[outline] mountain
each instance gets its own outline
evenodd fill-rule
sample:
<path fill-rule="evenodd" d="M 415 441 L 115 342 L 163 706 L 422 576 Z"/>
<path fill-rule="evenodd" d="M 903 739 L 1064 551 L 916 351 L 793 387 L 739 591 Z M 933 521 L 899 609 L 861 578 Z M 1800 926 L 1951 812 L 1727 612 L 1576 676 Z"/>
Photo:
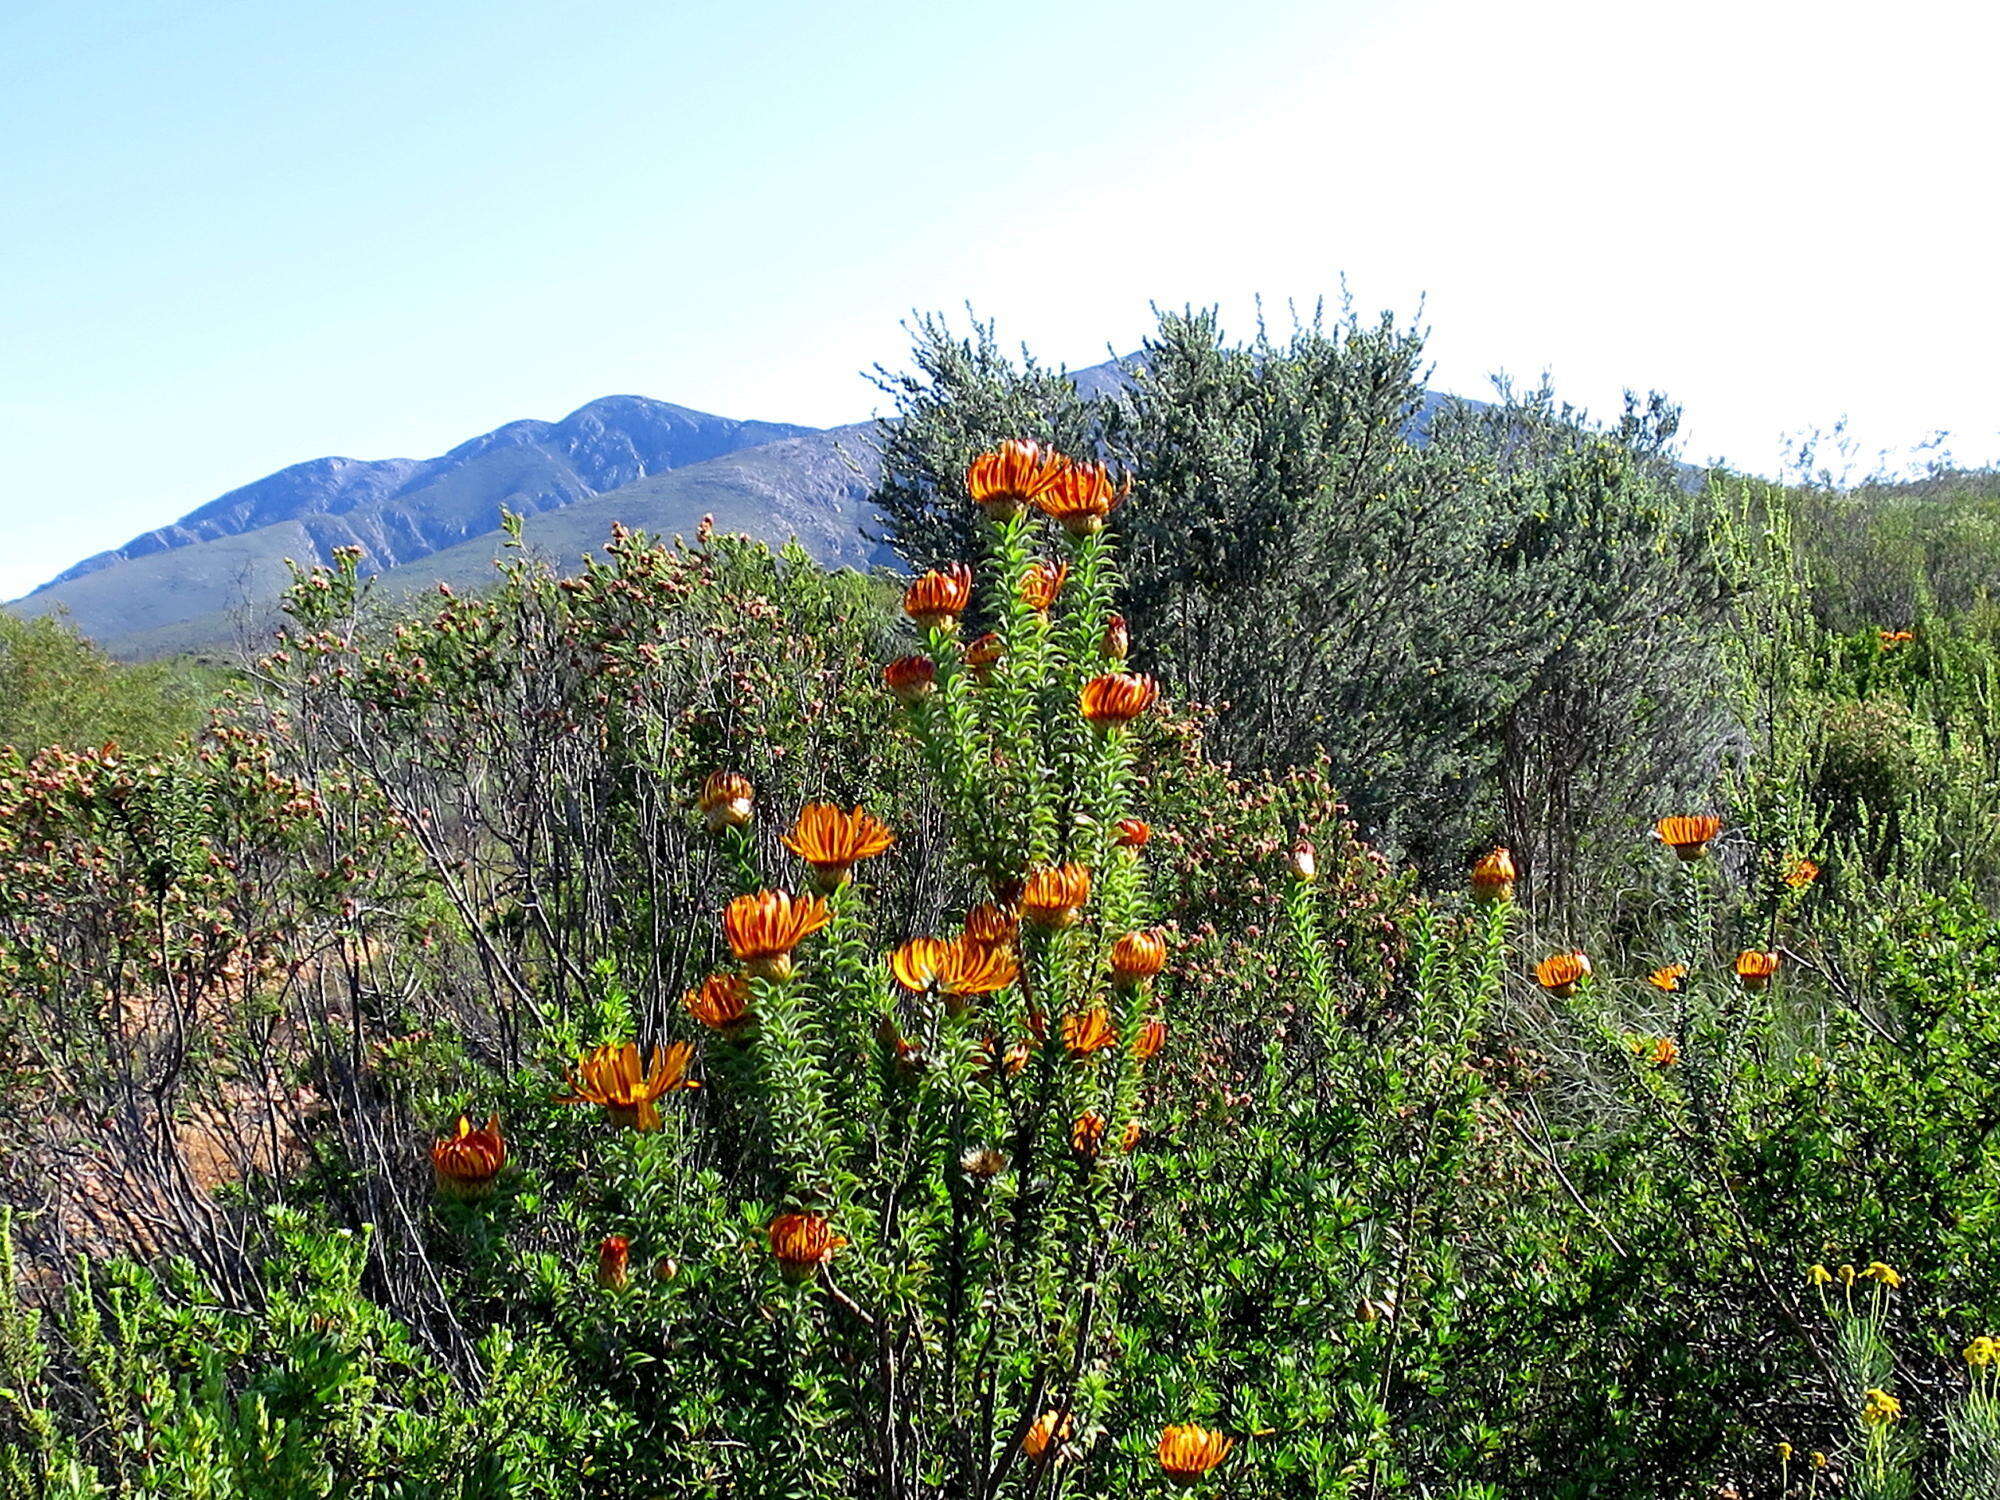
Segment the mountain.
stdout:
<path fill-rule="evenodd" d="M 359 545 L 369 570 L 400 583 L 404 569 L 419 569 L 425 585 L 442 577 L 469 584 L 490 575 L 503 510 L 526 516 L 528 540 L 558 555 L 573 557 L 602 543 L 614 518 L 652 531 L 692 531 L 703 512 L 714 511 L 720 524 L 780 543 L 795 535 L 825 562 L 867 565 L 874 552 L 860 537 L 860 502 L 873 472 L 864 426 L 826 432 L 795 424 L 733 420 L 633 395 L 593 401 L 558 422 L 515 421 L 426 460 L 323 458 L 286 468 L 202 505 L 178 521 L 75 565 L 9 608 L 30 616 L 62 610 L 86 633 L 119 656 L 140 657 L 213 647 L 263 632 L 289 575 L 284 560 L 325 561 L 337 546 Z M 628 497 L 609 508 L 590 504 L 612 493 Z"/>

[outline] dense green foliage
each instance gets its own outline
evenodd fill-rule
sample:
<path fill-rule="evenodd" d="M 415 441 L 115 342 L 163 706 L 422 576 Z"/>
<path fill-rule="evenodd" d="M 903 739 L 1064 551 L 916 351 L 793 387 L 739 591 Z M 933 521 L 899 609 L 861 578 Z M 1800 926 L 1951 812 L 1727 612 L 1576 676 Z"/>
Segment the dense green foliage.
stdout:
<path fill-rule="evenodd" d="M 58 617 L 46 616 L 27 621 L 0 612 L 0 741 L 27 753 L 53 744 L 96 745 L 112 739 L 134 751 L 158 751 L 190 735 L 201 725 L 203 704 L 215 691 L 215 674 L 169 662 L 134 666 L 116 664 Z"/>
<path fill-rule="evenodd" d="M 94 714 L 137 697 L 115 673 L 77 689 L 64 728 L 0 760 L 0 1119 L 12 1283 L 0 1315 L 0 1473 L 19 1496 L 1163 1496 L 1207 1429 L 1228 1452 L 1196 1491 L 1273 1500 L 1993 1496 L 2000 1474 L 2000 1042 L 2000 637 L 1968 538 L 1992 501 L 1985 476 L 1920 491 L 1789 489 L 1675 468 L 1663 402 L 1594 426 L 1544 392 L 1420 412 L 1415 334 L 1351 320 L 1236 349 L 1196 315 L 1165 318 L 1129 391 L 1095 399 L 926 324 L 880 499 L 914 565 L 972 564 L 962 625 L 898 618 L 894 585 L 706 532 L 680 547 L 621 532 L 574 577 L 520 558 L 486 591 L 381 607 L 348 557 L 296 578 L 287 633 L 202 735 L 104 747 Z M 1017 434 L 1108 458 L 1136 477 L 1105 531 L 979 514 L 964 465 Z M 730 902 L 814 880 L 793 821 L 810 802 L 866 808 L 896 839 L 859 859 L 787 970 L 731 946 Z M 580 1060 L 627 1042 L 664 1049 L 660 1125 L 567 1099 L 596 1086 Z M 960 992 L 886 958 L 932 935 L 1001 972 Z M 455 1178 L 426 1155 L 496 1114 L 506 1166 Z M 1092 873 L 1075 922 L 1043 921 L 1036 876 L 1071 862 Z M 1514 899 L 1473 900 L 1465 866 L 1494 842 L 1515 851 Z M 1704 812 L 1721 823 L 1699 859 L 1663 849 L 1654 820 Z M 703 819 L 713 772 L 754 783 L 752 820 Z M 1097 678 L 1137 693 L 1131 727 L 1086 722 Z M 683 998 L 746 967 L 740 1023 Z M 783 1259 L 785 1214 L 813 1216 L 837 1242 Z M 1118 676 L 1115 609 L 1163 701 Z M 1542 959 L 1583 949 L 1593 971 L 1572 985 L 1537 980 Z M 1128 971 L 1118 939 L 1157 931 L 1159 975 Z M 1028 881 L 1012 945 L 978 928 Z M 1023 588 L 1041 561 L 1067 565 L 1045 613 Z"/>

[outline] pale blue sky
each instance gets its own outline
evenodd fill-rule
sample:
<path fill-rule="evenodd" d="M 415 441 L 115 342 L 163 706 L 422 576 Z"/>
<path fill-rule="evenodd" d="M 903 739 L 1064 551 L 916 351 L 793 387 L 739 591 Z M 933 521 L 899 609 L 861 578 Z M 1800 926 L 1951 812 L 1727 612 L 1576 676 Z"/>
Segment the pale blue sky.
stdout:
<path fill-rule="evenodd" d="M 1782 433 L 1848 412 L 1871 443 L 1900 444 L 1947 426 L 1964 458 L 2000 457 L 2000 280 L 1991 273 L 1995 126 L 1989 79 L 2000 23 L 1969 4 L 1420 0 L 853 4 L 302 0 L 199 4 L 0 0 L 0 439 L 0 599 L 280 465 L 324 454 L 425 456 L 514 417 L 557 417 L 599 394 L 636 392 L 735 416 L 829 424 L 869 415 L 877 396 L 857 371 L 902 353 L 898 321 L 912 309 L 974 306 L 1047 357 L 1082 366 L 1139 341 L 1151 302 L 1219 301 L 1242 324 L 1252 297 L 1313 297 L 1348 279 L 1364 307 L 1427 308 L 1440 386 L 1477 394 L 1490 371 L 1552 369 L 1566 394 L 1609 407 L 1623 385 L 1664 387 L 1689 407 L 1692 454 L 1771 469 Z"/>

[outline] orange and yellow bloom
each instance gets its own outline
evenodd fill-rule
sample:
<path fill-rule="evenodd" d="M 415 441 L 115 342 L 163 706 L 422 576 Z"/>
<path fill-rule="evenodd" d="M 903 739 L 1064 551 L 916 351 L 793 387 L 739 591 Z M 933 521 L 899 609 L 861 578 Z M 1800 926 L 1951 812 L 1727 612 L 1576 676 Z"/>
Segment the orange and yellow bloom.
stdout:
<path fill-rule="evenodd" d="M 1094 726 L 1105 729 L 1124 727 L 1151 709 L 1158 700 L 1158 685 L 1152 677 L 1142 674 L 1119 672 L 1099 675 L 1085 683 L 1079 693 L 1079 705 L 1083 717 Z"/>
<path fill-rule="evenodd" d="M 656 1101 L 670 1092 L 698 1089 L 700 1083 L 687 1075 L 695 1053 L 691 1043 L 679 1041 L 652 1050 L 649 1064 L 642 1065 L 639 1050 L 633 1042 L 602 1044 L 584 1056 L 568 1079 L 571 1094 L 557 1098 L 560 1104 L 598 1104 L 615 1123 L 643 1132 L 657 1130 L 662 1124 Z"/>
<path fill-rule="evenodd" d="M 1080 1059 L 1087 1059 L 1117 1044 L 1118 1034 L 1107 1011 L 1102 1006 L 1085 1011 L 1068 1014 L 1062 1018 L 1061 1028 L 1064 1045 L 1071 1055 Z"/>
<path fill-rule="evenodd" d="M 1820 867 L 1810 859 L 1800 857 L 1789 862 L 1784 871 L 1782 878 L 1785 885 L 1795 891 L 1807 888 L 1816 881 L 1820 873 Z"/>
<path fill-rule="evenodd" d="M 847 813 L 830 803 L 813 803 L 803 808 L 783 844 L 812 868 L 815 882 L 823 892 L 835 890 L 845 883 L 855 863 L 886 852 L 895 842 L 895 835 L 886 825 L 858 806 Z"/>
<path fill-rule="evenodd" d="M 1093 1109 L 1087 1111 L 1076 1120 L 1071 1133 L 1072 1151 L 1081 1160 L 1087 1162 L 1096 1160 L 1101 1153 L 1107 1136 L 1108 1122 L 1100 1111 Z M 1136 1149 L 1142 1135 L 1142 1127 L 1135 1117 L 1128 1122 L 1120 1134 L 1119 1144 L 1122 1151 L 1128 1155 Z"/>
<path fill-rule="evenodd" d="M 1537 984 L 1550 994 L 1559 998 L 1567 998 L 1574 993 L 1576 985 L 1592 972 L 1589 959 L 1580 949 L 1548 956 L 1537 965 L 1534 972 Z"/>
<path fill-rule="evenodd" d="M 993 521 L 1011 520 L 1058 483 L 1070 461 L 1054 450 L 1036 442 L 1011 439 L 1002 443 L 998 449 L 978 455 L 967 468 L 966 484 L 972 499 Z"/>
<path fill-rule="evenodd" d="M 1136 818 L 1126 818 L 1119 821 L 1114 846 L 1120 848 L 1136 849 L 1145 847 L 1151 836 L 1150 826 L 1143 820 Z"/>
<path fill-rule="evenodd" d="M 433 1144 L 430 1153 L 438 1189 L 450 1197 L 470 1200 L 488 1195 L 507 1159 L 497 1113 L 493 1113 L 484 1126 L 475 1129 L 465 1116 L 459 1118 L 455 1134 Z"/>
<path fill-rule="evenodd" d="M 953 630 L 970 603 L 972 582 L 971 569 L 963 563 L 954 563 L 941 570 L 931 570 L 917 578 L 905 591 L 904 612 L 921 628 Z"/>
<path fill-rule="evenodd" d="M 896 659 L 885 666 L 883 675 L 885 684 L 898 701 L 906 705 L 914 704 L 931 695 L 935 688 L 936 666 L 928 656 L 913 655 Z"/>
<path fill-rule="evenodd" d="M 1024 1455 L 1032 1461 L 1038 1461 L 1070 1439 L 1072 1428 L 1071 1419 L 1055 1411 L 1044 1411 L 1023 1436 L 1021 1445 Z"/>
<path fill-rule="evenodd" d="M 1190 1483 L 1207 1475 L 1225 1460 L 1234 1447 L 1234 1440 L 1224 1434 L 1193 1424 L 1177 1424 L 1164 1427 L 1157 1446 L 1158 1461 L 1166 1475 L 1177 1482 Z"/>
<path fill-rule="evenodd" d="M 767 1229 L 771 1249 L 787 1279 L 798 1280 L 810 1275 L 848 1243 L 844 1237 L 834 1233 L 828 1220 L 822 1216 L 812 1212 L 785 1212 L 775 1217 Z"/>
<path fill-rule="evenodd" d="M 1133 1039 L 1132 1052 L 1135 1059 L 1142 1062 L 1149 1060 L 1160 1052 L 1166 1040 L 1167 1028 L 1165 1021 L 1156 1017 L 1144 1021 Z"/>
<path fill-rule="evenodd" d="M 684 1008 L 691 1017 L 708 1028 L 729 1035 L 738 1034 L 749 1023 L 750 987 L 747 977 L 737 971 L 709 975 L 700 986 L 685 993 L 683 999 Z"/>
<path fill-rule="evenodd" d="M 1015 981 L 1019 972 L 1018 960 L 1010 949 L 963 936 L 948 941 L 924 936 L 905 943 L 890 956 L 891 972 L 900 985 L 915 995 L 935 991 L 951 1001 L 968 999 L 995 993 Z"/>
<path fill-rule="evenodd" d="M 1061 866 L 1040 869 L 1030 875 L 1024 887 L 1020 903 L 1022 911 L 1028 920 L 1045 929 L 1060 929 L 1073 925 L 1089 898 L 1091 887 L 1090 871 L 1084 866 L 1073 862 Z"/>
<path fill-rule="evenodd" d="M 597 1280 L 601 1287 L 614 1290 L 626 1288 L 629 1278 L 629 1241 L 625 1236 L 613 1235 L 605 1237 L 599 1248 Z"/>
<path fill-rule="evenodd" d="M 1028 608 L 1037 613 L 1046 614 L 1059 595 L 1068 575 L 1068 563 L 1054 563 L 1038 560 L 1025 570 L 1019 586 L 1019 597 Z"/>
<path fill-rule="evenodd" d="M 787 893 L 766 891 L 734 897 L 724 910 L 724 933 L 736 958 L 758 977 L 774 980 L 788 979 L 793 972 L 792 953 L 800 943 L 832 922 L 832 912 L 824 900 L 811 896 L 794 897 Z"/>
<path fill-rule="evenodd" d="M 1739 984 L 1746 991 L 1764 990 L 1781 965 L 1781 956 L 1775 951 L 1746 950 L 1738 955 L 1734 967 Z"/>
<path fill-rule="evenodd" d="M 1163 936 L 1155 929 L 1146 929 L 1123 934 L 1113 945 L 1110 957 L 1113 982 L 1122 987 L 1130 987 L 1157 976 L 1164 968 L 1167 956 L 1167 948 Z"/>
<path fill-rule="evenodd" d="M 1671 849 L 1683 861 L 1697 860 L 1705 855 L 1709 844 L 1721 831 L 1721 819 L 1711 815 L 1667 817 L 1658 820 L 1655 831 L 1660 841 Z"/>
<path fill-rule="evenodd" d="M 1684 989 L 1688 971 L 1685 965 L 1676 963 L 1656 968 L 1648 977 L 1648 982 L 1661 991 L 1668 993 L 1679 993 Z"/>
<path fill-rule="evenodd" d="M 1062 525 L 1074 537 L 1081 538 L 1101 532 L 1109 515 L 1130 493 L 1130 483 L 1115 484 L 1104 464 L 1067 463 L 1054 482 L 1037 497 L 1034 502 L 1039 510 Z"/>
<path fill-rule="evenodd" d="M 998 634 L 987 632 L 966 645 L 963 654 L 964 663 L 978 682 L 984 683 L 990 680 L 992 672 L 1005 655 L 1004 642 Z"/>

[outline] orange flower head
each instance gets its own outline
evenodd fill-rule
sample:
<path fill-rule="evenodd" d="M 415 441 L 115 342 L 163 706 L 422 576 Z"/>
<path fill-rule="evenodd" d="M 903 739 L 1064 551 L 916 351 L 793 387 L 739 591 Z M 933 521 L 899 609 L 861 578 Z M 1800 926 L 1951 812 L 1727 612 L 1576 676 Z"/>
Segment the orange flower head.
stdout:
<path fill-rule="evenodd" d="M 1077 863 L 1068 863 L 1061 866 L 1037 870 L 1029 876 L 1021 898 L 1021 909 L 1028 920 L 1045 929 L 1056 930 L 1073 925 L 1089 898 L 1091 883 L 1089 869 Z"/>
<path fill-rule="evenodd" d="M 1003 639 L 995 633 L 987 632 L 965 646 L 963 656 L 965 664 L 978 682 L 984 683 L 990 680 L 993 670 L 1006 654 Z"/>
<path fill-rule="evenodd" d="M 735 772 L 715 771 L 706 778 L 697 803 L 711 832 L 717 832 L 726 827 L 741 827 L 752 820 L 754 805 L 754 788 L 747 778 Z"/>
<path fill-rule="evenodd" d="M 1648 982 L 1661 991 L 1668 993 L 1679 993 L 1684 989 L 1688 971 L 1686 966 L 1678 963 L 1663 966 L 1653 971 L 1648 977 Z"/>
<path fill-rule="evenodd" d="M 1105 630 L 1100 640 L 1098 650 L 1101 657 L 1114 662 L 1123 662 L 1130 654 L 1130 637 L 1127 622 L 1123 616 L 1115 614 L 1108 618 Z"/>
<path fill-rule="evenodd" d="M 1106 1119 L 1100 1111 L 1093 1109 L 1087 1111 L 1076 1120 L 1071 1133 L 1071 1143 L 1074 1154 L 1081 1160 L 1093 1161 L 1100 1155 L 1108 1127 Z"/>
<path fill-rule="evenodd" d="M 1118 824 L 1114 846 L 1120 848 L 1135 849 L 1144 848 L 1151 838 L 1151 827 L 1143 820 L 1136 818 L 1124 818 Z"/>
<path fill-rule="evenodd" d="M 687 1075 L 695 1053 L 691 1042 L 677 1041 L 652 1050 L 649 1065 L 642 1065 L 639 1050 L 632 1042 L 602 1044 L 584 1056 L 568 1079 L 571 1094 L 558 1097 L 557 1102 L 568 1104 L 588 1103 L 600 1106 L 615 1123 L 644 1132 L 660 1129 L 661 1121 L 656 1102 L 667 1093 L 700 1088 L 700 1083 Z"/>
<path fill-rule="evenodd" d="M 1790 862 L 1786 868 L 1783 877 L 1784 883 L 1793 890 L 1802 890 L 1813 884 L 1820 874 L 1820 867 L 1809 859 L 1801 857 Z"/>
<path fill-rule="evenodd" d="M 724 911 L 724 931 L 735 957 L 756 976 L 773 980 L 788 979 L 793 972 L 792 951 L 807 937 L 829 925 L 833 914 L 823 898 L 768 891 L 734 897 Z"/>
<path fill-rule="evenodd" d="M 1031 1044 L 1024 1039 L 1008 1043 L 1003 1052 L 996 1038 L 988 1037 L 981 1042 L 976 1050 L 977 1062 L 975 1077 L 983 1081 L 992 1079 L 1003 1071 L 1007 1077 L 1016 1077 L 1023 1071 L 1032 1052 Z"/>
<path fill-rule="evenodd" d="M 1907 630 L 1878 630 L 1879 649 L 1885 651 L 1894 650 L 1914 639 L 1913 633 Z"/>
<path fill-rule="evenodd" d="M 982 903 L 968 912 L 964 925 L 964 935 L 969 941 L 990 946 L 1003 946 L 1012 944 L 1017 936 L 1020 919 L 1018 913 L 1012 908 L 993 903 Z"/>
<path fill-rule="evenodd" d="M 1474 865 L 1469 882 L 1474 900 L 1483 906 L 1512 900 L 1517 876 L 1516 868 L 1509 848 L 1497 847 Z"/>
<path fill-rule="evenodd" d="M 890 956 L 890 967 L 897 982 L 912 993 L 923 994 L 935 990 L 951 1002 L 991 994 L 1014 982 L 1018 975 L 1018 961 L 1010 949 L 961 936 L 951 941 L 925 937 L 906 942 Z"/>
<path fill-rule="evenodd" d="M 1193 1424 L 1175 1424 L 1164 1427 L 1157 1446 L 1158 1460 L 1163 1471 L 1170 1479 L 1183 1484 L 1191 1483 L 1207 1475 L 1225 1460 L 1234 1447 L 1234 1440 L 1224 1434 Z"/>
<path fill-rule="evenodd" d="M 1130 987 L 1157 976 L 1163 970 L 1167 955 L 1166 942 L 1156 929 L 1145 929 L 1121 935 L 1112 947 L 1110 959 L 1114 983 L 1124 987 Z"/>
<path fill-rule="evenodd" d="M 1072 1430 L 1071 1418 L 1051 1409 L 1041 1414 L 1024 1435 L 1021 1442 L 1022 1453 L 1030 1460 L 1038 1462 L 1070 1440 Z"/>
<path fill-rule="evenodd" d="M 912 705 L 930 696 L 935 686 L 936 666 L 928 656 L 912 655 L 896 659 L 885 667 L 883 675 L 885 684 L 898 701 L 906 705 Z"/>
<path fill-rule="evenodd" d="M 1535 974 L 1536 982 L 1550 994 L 1559 998 L 1566 998 L 1573 994 L 1577 983 L 1591 972 L 1590 961 L 1580 949 L 1552 955 L 1536 965 Z"/>
<path fill-rule="evenodd" d="M 1117 1044 L 1119 1037 L 1108 1013 L 1102 1006 L 1087 1011 L 1072 1013 L 1063 1017 L 1061 1027 L 1064 1045 L 1073 1057 L 1086 1060 Z"/>
<path fill-rule="evenodd" d="M 749 1010 L 751 991 L 747 977 L 740 972 L 710 974 L 698 988 L 687 991 L 683 998 L 684 1008 L 691 1017 L 710 1029 L 729 1035 L 737 1035 L 746 1028 L 750 1020 Z"/>
<path fill-rule="evenodd" d="M 1663 1036 L 1641 1042 L 1641 1052 L 1652 1066 L 1659 1069 L 1674 1067 L 1678 1060 L 1678 1045 L 1673 1037 Z"/>
<path fill-rule="evenodd" d="M 489 1194 L 506 1161 L 506 1151 L 497 1114 L 493 1113 L 483 1127 L 473 1128 L 468 1118 L 460 1116 L 455 1134 L 433 1144 L 430 1153 L 438 1189 L 447 1196 L 468 1200 L 481 1198 Z"/>
<path fill-rule="evenodd" d="M 607 1289 L 624 1289 L 629 1281 L 629 1242 L 625 1236 L 611 1235 L 602 1240 L 599 1250 L 597 1273 L 598 1284 Z"/>
<path fill-rule="evenodd" d="M 914 994 L 928 994 L 936 984 L 940 967 L 949 944 L 946 940 L 925 936 L 909 940 L 895 950 L 889 958 L 892 975 L 903 988 Z"/>
<path fill-rule="evenodd" d="M 1166 1040 L 1167 1028 L 1163 1019 L 1151 1018 L 1142 1024 L 1133 1041 L 1132 1050 L 1135 1059 L 1142 1062 L 1149 1060 L 1160 1052 Z"/>
<path fill-rule="evenodd" d="M 1034 500 L 1037 508 L 1063 526 L 1074 537 L 1081 538 L 1101 532 L 1110 513 L 1130 494 L 1130 480 L 1116 485 L 1102 463 L 1087 464 L 1072 462 L 1065 465 L 1055 482 Z"/>
<path fill-rule="evenodd" d="M 1013 520 L 1027 506 L 1036 503 L 1060 478 L 1069 461 L 1049 447 L 1031 441 L 1007 440 L 997 449 L 977 456 L 967 470 L 967 487 L 973 500 L 993 521 Z"/>
<path fill-rule="evenodd" d="M 812 803 L 803 808 L 792 830 L 783 840 L 784 845 L 812 867 L 816 884 L 823 891 L 831 892 L 846 883 L 854 863 L 885 853 L 895 842 L 895 835 L 887 826 L 858 806 L 848 813 L 829 803 Z"/>
<path fill-rule="evenodd" d="M 801 1280 L 810 1275 L 848 1242 L 845 1238 L 834 1233 L 828 1220 L 818 1214 L 807 1212 L 785 1212 L 775 1217 L 768 1228 L 770 1246 L 788 1280 Z"/>
<path fill-rule="evenodd" d="M 1778 952 L 1747 950 L 1738 955 L 1734 967 L 1740 986 L 1747 991 L 1756 991 L 1764 989 L 1780 967 L 1781 958 Z"/>
<path fill-rule="evenodd" d="M 1154 679 L 1148 675 L 1119 672 L 1097 676 L 1085 683 L 1078 696 L 1082 716 L 1095 727 L 1108 730 L 1124 727 L 1151 709 L 1158 700 L 1158 686 Z"/>
<path fill-rule="evenodd" d="M 959 618 L 970 605 L 972 577 L 970 568 L 962 563 L 954 563 L 942 570 L 931 570 L 917 578 L 905 591 L 904 612 L 922 629 L 956 630 Z"/>
<path fill-rule="evenodd" d="M 1067 578 L 1069 569 L 1066 562 L 1054 563 L 1038 560 L 1025 570 L 1019 586 L 1019 597 L 1028 608 L 1045 615 L 1058 597 Z"/>
<path fill-rule="evenodd" d="M 1682 861 L 1698 860 L 1706 854 L 1708 845 L 1721 831 L 1721 819 L 1711 815 L 1664 817 L 1656 823 L 1656 833 L 1661 842 L 1669 846 Z"/>

